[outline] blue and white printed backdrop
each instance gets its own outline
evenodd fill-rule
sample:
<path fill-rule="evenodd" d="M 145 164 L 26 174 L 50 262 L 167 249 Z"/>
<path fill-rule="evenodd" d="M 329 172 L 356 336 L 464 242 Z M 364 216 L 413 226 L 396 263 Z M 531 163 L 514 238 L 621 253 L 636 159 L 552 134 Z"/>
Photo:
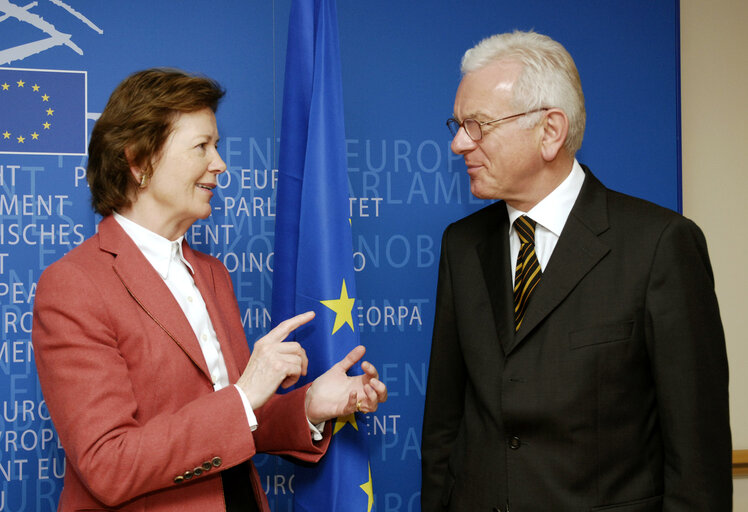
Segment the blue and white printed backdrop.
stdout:
<path fill-rule="evenodd" d="M 579 0 L 574 2 L 486 0 L 407 2 L 338 2 L 346 118 L 347 148 L 358 295 L 353 315 L 372 359 L 389 388 L 390 400 L 368 419 L 376 511 L 419 511 L 421 417 L 427 371 L 441 230 L 448 224 L 486 204 L 471 197 L 462 161 L 450 153 L 445 119 L 451 115 L 462 53 L 485 36 L 514 29 L 534 29 L 560 40 L 577 60 L 587 100 L 588 122 L 584 145 L 578 156 L 610 187 L 680 209 L 678 0 L 610 2 Z M 36 283 L 43 269 L 93 233 L 98 220 L 90 209 L 85 176 L 87 136 L 115 85 L 131 72 L 154 66 L 176 67 L 214 77 L 229 91 L 218 113 L 220 152 L 230 170 L 222 176 L 211 219 L 194 225 L 187 235 L 193 247 L 219 257 L 231 272 L 250 344 L 269 328 L 273 262 L 275 194 L 289 0 L 186 1 L 102 0 L 0 0 L 0 322 L 0 511 L 54 511 L 66 464 L 37 382 L 31 343 L 31 318 Z M 256 456 L 274 512 L 292 510 L 293 465 L 270 456 Z"/>

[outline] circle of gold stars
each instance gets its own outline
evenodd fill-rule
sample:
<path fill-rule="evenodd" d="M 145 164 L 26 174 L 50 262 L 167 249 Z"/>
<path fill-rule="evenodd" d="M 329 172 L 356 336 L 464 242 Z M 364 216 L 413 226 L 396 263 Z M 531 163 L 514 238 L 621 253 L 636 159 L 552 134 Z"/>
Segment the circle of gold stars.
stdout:
<path fill-rule="evenodd" d="M 0 84 L 0 93 L 7 91 L 14 87 L 18 89 L 30 90 L 32 94 L 37 94 L 40 99 L 46 115 L 45 120 L 39 127 L 39 131 L 34 129 L 31 133 L 12 133 L 6 127 L 0 134 L 1 138 L 10 140 L 15 139 L 18 144 L 25 144 L 27 140 L 39 140 L 40 132 L 51 129 L 54 112 L 49 103 L 50 99 L 49 95 L 43 92 L 38 84 L 28 84 L 20 79 L 13 84 L 9 84 L 6 82 Z"/>

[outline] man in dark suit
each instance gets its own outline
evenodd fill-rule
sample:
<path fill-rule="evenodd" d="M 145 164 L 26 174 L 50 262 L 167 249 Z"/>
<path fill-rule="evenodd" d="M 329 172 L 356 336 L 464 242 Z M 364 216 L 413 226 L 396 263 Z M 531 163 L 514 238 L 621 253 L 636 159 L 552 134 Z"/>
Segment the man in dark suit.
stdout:
<path fill-rule="evenodd" d="M 559 43 L 536 33 L 517 32 L 489 37 L 465 54 L 450 127 L 454 136 L 451 149 L 464 157 L 474 196 L 501 200 L 447 227 L 443 236 L 433 340 L 423 426 L 422 511 L 531 511 L 731 511 L 731 447 L 728 406 L 728 373 L 724 339 L 705 240 L 697 225 L 670 210 L 607 189 L 574 158 L 584 133 L 585 111 L 579 75 L 571 57 Z"/>

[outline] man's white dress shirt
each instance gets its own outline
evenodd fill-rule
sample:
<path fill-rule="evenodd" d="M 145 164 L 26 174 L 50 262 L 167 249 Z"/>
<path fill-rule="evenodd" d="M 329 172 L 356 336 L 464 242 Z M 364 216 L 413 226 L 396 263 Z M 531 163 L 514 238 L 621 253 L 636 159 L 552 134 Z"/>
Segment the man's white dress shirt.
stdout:
<path fill-rule="evenodd" d="M 581 190 L 585 176 L 580 164 L 575 159 L 570 173 L 567 178 L 528 212 L 523 212 L 506 204 L 510 224 L 509 235 L 512 275 L 514 275 L 515 267 L 521 244 L 519 237 L 514 228 L 514 221 L 522 215 L 526 215 L 536 222 L 535 237 L 535 250 L 541 270 L 544 272 L 573 206 Z"/>

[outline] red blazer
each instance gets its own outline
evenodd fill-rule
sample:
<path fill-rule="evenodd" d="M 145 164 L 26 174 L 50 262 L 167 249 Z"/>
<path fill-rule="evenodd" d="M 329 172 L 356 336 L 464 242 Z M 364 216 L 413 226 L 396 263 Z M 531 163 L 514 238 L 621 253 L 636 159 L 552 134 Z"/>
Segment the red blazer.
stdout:
<path fill-rule="evenodd" d="M 66 453 L 67 467 L 59 510 L 100 510 L 205 512 L 225 510 L 220 471 L 242 463 L 258 452 L 288 455 L 311 463 L 319 460 L 329 445 L 329 421 L 323 442 L 312 442 L 304 410 L 305 388 L 275 397 L 255 412 L 259 424 L 255 432 L 249 430 L 240 395 L 232 385 L 215 393 L 199 344 L 187 320 L 163 280 L 113 218 L 108 216 L 99 225 L 98 233 L 51 266 L 40 276 L 35 301 L 32 337 L 38 373 L 46 403 Z M 195 271 L 195 282 L 203 297 L 216 332 L 232 384 L 237 381 L 250 355 L 228 271 L 217 259 L 190 249 L 184 242 L 184 255 Z M 251 483 L 263 511 L 270 511 L 256 471 L 252 465 Z"/>

